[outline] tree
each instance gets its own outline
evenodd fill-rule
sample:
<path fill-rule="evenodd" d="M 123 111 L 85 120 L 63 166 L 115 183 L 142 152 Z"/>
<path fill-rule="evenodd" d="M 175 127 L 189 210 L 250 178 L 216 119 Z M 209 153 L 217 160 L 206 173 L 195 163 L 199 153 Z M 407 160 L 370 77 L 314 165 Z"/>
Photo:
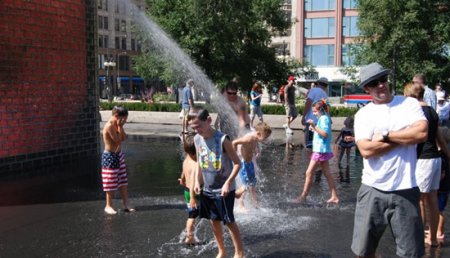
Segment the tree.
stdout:
<path fill-rule="evenodd" d="M 173 61 L 168 59 L 154 51 L 146 51 L 141 55 L 134 57 L 133 62 L 135 63 L 134 70 L 145 79 L 150 80 L 157 78 L 163 80 L 166 85 L 170 85 L 175 84 L 179 85 L 184 83 L 185 78 L 177 75 L 183 72 L 179 70 L 177 65 Z"/>
<path fill-rule="evenodd" d="M 240 77 L 241 86 L 250 87 L 253 79 L 268 81 L 275 78 L 280 79 L 286 76 L 286 66 L 277 61 L 274 50 L 269 47 L 271 36 L 271 31 L 285 31 L 291 23 L 280 9 L 282 0 L 224 0 L 220 1 L 208 0 L 147 0 L 149 15 L 175 39 L 178 43 L 195 61 L 213 81 L 226 81 L 236 76 Z M 140 66 L 140 62 L 137 62 L 136 66 Z"/>
<path fill-rule="evenodd" d="M 395 74 L 394 80 L 401 85 L 411 80 L 415 73 L 424 73 L 430 82 L 447 80 L 450 75 L 449 55 L 447 47 L 450 41 L 449 33 L 450 27 L 448 22 L 450 18 L 449 5 L 448 1 L 426 0 L 399 0 L 395 1 L 385 0 L 358 0 L 359 20 L 358 26 L 361 34 L 360 42 L 362 46 L 356 56 L 357 64 L 364 64 L 376 62 L 392 69 Z"/>

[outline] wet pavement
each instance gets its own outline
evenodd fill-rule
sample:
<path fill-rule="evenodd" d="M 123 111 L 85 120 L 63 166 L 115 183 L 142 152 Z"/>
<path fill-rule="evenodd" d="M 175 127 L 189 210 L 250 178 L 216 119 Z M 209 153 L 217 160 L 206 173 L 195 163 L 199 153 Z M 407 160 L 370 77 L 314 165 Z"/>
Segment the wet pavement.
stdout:
<path fill-rule="evenodd" d="M 121 211 L 114 217 L 104 214 L 104 196 L 98 184 L 68 184 L 59 189 L 44 188 L 35 190 L 38 198 L 30 202 L 0 207 L 0 257 L 213 257 L 217 253 L 208 221 L 201 221 L 197 227 L 197 236 L 205 244 L 193 247 L 185 246 L 182 242 L 186 216 L 181 187 L 176 182 L 180 172 L 182 158 L 178 138 L 179 124 L 143 123 L 132 122 L 125 126 L 131 138 L 124 146 L 129 168 L 130 198 L 138 212 L 128 213 Z M 304 205 L 295 205 L 291 201 L 302 188 L 303 176 L 308 160 L 304 150 L 299 147 L 302 142 L 303 134 L 301 130 L 294 130 L 294 148 L 285 148 L 285 131 L 275 127 L 271 141 L 264 146 L 260 164 L 264 172 L 258 178 L 258 191 L 261 198 L 261 208 L 245 214 L 235 213 L 248 257 L 354 257 L 350 249 L 356 192 L 360 184 L 361 159 L 353 154 L 350 165 L 340 170 L 335 162 L 330 164 L 341 199 L 340 206 L 327 206 L 324 202 L 329 195 L 326 180 L 319 180 L 314 184 L 308 203 Z M 395 257 L 395 247 L 390 233 L 387 229 L 378 249 L 382 257 Z M 450 257 L 450 246 L 446 243 L 441 249 L 427 249 L 427 257 Z M 226 247 L 231 258 L 233 248 L 227 234 Z M 120 198 L 115 198 L 114 205 L 120 209 Z M 450 232 L 448 223 L 446 229 Z"/>

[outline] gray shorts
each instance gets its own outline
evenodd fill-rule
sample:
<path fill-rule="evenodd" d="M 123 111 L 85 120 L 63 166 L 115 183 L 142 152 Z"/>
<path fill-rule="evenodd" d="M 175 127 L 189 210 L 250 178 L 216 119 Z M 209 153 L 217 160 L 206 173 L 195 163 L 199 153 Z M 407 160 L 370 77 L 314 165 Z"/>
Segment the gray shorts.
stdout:
<path fill-rule="evenodd" d="M 294 105 L 285 105 L 285 108 L 287 117 L 297 118 L 296 117 L 298 116 L 298 112 L 296 106 Z"/>
<path fill-rule="evenodd" d="M 262 108 L 263 107 L 259 106 L 250 105 L 250 116 L 252 120 L 256 115 L 257 115 L 259 119 L 262 119 L 263 114 L 262 112 Z"/>
<path fill-rule="evenodd" d="M 362 184 L 358 192 L 354 223 L 353 238 L 351 248 L 354 253 L 358 256 L 365 256 L 374 255 L 380 240 L 387 226 L 390 226 L 394 238 L 397 245 L 396 254 L 401 257 L 422 257 L 424 254 L 424 233 L 419 206 L 420 192 L 418 188 L 409 189 L 390 192 L 381 191 L 369 186 Z"/>

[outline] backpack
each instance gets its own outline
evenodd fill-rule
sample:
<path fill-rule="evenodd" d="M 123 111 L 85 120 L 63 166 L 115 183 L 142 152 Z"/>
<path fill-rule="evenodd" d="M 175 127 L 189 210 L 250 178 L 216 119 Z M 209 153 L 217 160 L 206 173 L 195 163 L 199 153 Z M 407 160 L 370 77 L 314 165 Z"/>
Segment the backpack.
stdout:
<path fill-rule="evenodd" d="M 282 85 L 280 88 L 278 93 L 280 97 L 284 97 L 285 87 L 285 85 Z"/>

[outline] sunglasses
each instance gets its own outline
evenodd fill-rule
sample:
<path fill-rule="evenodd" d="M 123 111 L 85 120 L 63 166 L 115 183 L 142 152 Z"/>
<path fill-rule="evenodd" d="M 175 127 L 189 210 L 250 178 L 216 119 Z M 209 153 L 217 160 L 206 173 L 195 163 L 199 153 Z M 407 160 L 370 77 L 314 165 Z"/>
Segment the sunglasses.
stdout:
<path fill-rule="evenodd" d="M 381 77 L 372 81 L 367 84 L 367 87 L 376 87 L 381 83 L 386 83 L 388 81 L 388 77 L 387 75 L 382 77 Z"/>
<path fill-rule="evenodd" d="M 237 95 L 237 92 L 231 92 L 227 91 L 227 94 L 230 95 Z"/>

